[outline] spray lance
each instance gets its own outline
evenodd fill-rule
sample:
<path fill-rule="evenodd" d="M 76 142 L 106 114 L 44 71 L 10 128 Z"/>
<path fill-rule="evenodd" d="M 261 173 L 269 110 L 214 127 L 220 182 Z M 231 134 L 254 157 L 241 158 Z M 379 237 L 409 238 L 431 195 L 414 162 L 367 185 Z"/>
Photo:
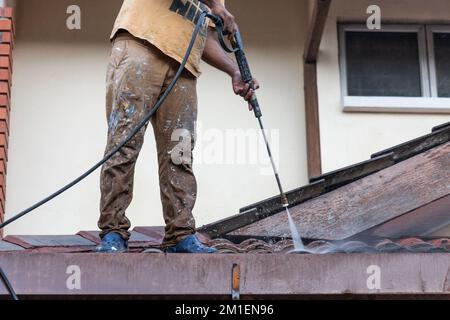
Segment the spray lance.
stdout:
<path fill-rule="evenodd" d="M 254 113 L 258 121 L 264 140 L 271 163 L 278 188 L 280 193 L 281 203 L 282 206 L 286 211 L 288 217 L 289 225 L 294 246 L 294 250 L 291 252 L 300 253 L 308 252 L 306 251 L 299 232 L 289 211 L 289 202 L 283 189 L 276 165 L 275 164 L 268 139 L 262 121 L 262 112 L 256 95 L 254 93 L 250 102 Z M 251 89 L 254 89 L 253 77 L 245 54 L 242 38 L 239 30 L 233 35 L 229 37 L 232 48 L 228 47 L 225 42 L 223 32 L 223 24 L 220 18 L 214 16 L 210 19 L 215 22 L 220 44 L 224 50 L 230 53 L 234 53 L 237 61 L 242 79 L 245 83 L 249 85 Z"/>
<path fill-rule="evenodd" d="M 239 30 L 238 29 L 234 35 L 229 36 L 229 38 L 232 48 L 228 47 L 225 41 L 223 31 L 223 23 L 220 17 L 208 13 L 208 17 L 215 23 L 219 41 L 222 47 L 226 52 L 235 54 L 237 64 L 238 64 L 242 79 L 245 83 L 249 85 L 251 89 L 254 89 L 253 77 L 245 53 L 242 38 Z M 275 164 L 268 139 L 262 121 L 262 112 L 256 94 L 254 94 L 250 102 L 255 116 L 258 120 L 270 160 L 280 194 L 282 207 L 288 208 L 289 204 L 286 194 L 284 192 L 278 172 L 277 168 Z"/>

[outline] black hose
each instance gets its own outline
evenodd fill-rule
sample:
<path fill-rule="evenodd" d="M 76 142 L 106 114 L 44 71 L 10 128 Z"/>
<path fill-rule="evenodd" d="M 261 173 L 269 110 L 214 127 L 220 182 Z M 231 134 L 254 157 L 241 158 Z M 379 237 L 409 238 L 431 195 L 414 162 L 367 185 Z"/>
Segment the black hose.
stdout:
<path fill-rule="evenodd" d="M 8 291 L 10 295 L 13 300 L 19 300 L 8 278 L 0 266 L 0 277 L 5 287 Z"/>
<path fill-rule="evenodd" d="M 29 213 L 55 198 L 60 195 L 86 178 L 109 160 L 118 152 L 146 125 L 159 109 L 176 84 L 180 77 L 190 56 L 196 40 L 202 26 L 205 22 L 206 17 L 210 15 L 206 12 L 202 12 L 197 22 L 191 38 L 190 42 L 183 59 L 174 78 L 168 87 L 149 113 L 139 124 L 135 129 L 133 129 L 126 139 L 115 148 L 100 161 L 93 166 L 84 173 L 66 185 L 50 195 L 26 209 L 15 215 L 11 218 L 0 224 L 0 230 L 6 226 Z M 17 297 L 8 279 L 0 267 L 0 275 L 12 298 L 16 300 Z"/>

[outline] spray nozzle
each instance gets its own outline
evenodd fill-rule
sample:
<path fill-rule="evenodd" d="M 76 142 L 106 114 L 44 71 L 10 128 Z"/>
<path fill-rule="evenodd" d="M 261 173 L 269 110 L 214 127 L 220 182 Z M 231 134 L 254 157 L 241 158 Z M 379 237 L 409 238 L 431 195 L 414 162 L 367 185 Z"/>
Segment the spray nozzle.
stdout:
<path fill-rule="evenodd" d="M 281 197 L 281 201 L 283 208 L 285 208 L 289 206 L 289 202 L 285 194 L 284 193 Z"/>

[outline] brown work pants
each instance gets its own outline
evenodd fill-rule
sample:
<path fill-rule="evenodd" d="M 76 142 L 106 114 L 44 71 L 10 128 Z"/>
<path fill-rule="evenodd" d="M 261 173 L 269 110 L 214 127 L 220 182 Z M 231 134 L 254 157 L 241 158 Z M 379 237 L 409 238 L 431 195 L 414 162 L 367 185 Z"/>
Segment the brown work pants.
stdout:
<path fill-rule="evenodd" d="M 197 187 L 192 168 L 192 152 L 194 145 L 197 111 L 196 78 L 185 70 L 173 90 L 151 121 L 156 141 L 159 169 L 160 192 L 164 218 L 166 224 L 164 246 L 171 246 L 191 234 L 195 233 L 195 221 L 191 213 L 196 199 Z M 127 33 L 121 33 L 114 40 L 107 73 L 106 109 L 108 125 L 108 136 L 105 155 L 121 143 L 151 109 L 173 79 L 180 64 L 169 58 L 152 45 L 142 40 L 135 38 Z M 130 222 L 124 213 L 132 200 L 135 164 L 144 141 L 145 127 L 135 137 L 102 167 L 100 186 L 101 190 L 100 217 L 98 225 L 101 230 L 101 237 L 112 231 L 119 233 L 127 240 L 129 236 Z"/>

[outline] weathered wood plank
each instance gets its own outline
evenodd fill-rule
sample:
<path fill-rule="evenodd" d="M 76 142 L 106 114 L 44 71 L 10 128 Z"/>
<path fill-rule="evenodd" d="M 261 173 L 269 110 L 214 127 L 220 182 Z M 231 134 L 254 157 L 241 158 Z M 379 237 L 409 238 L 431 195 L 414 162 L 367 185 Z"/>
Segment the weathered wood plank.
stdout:
<path fill-rule="evenodd" d="M 445 143 L 450 141 L 450 127 L 445 127 L 441 129 L 433 132 L 429 134 L 415 139 L 399 145 L 379 152 L 372 155 L 372 158 L 378 157 L 382 155 L 390 153 L 394 153 L 394 158 L 396 162 L 401 161 L 421 153 L 437 146 Z"/>
<path fill-rule="evenodd" d="M 288 200 L 291 206 L 295 206 L 305 201 L 346 184 L 381 170 L 394 164 L 392 154 L 388 154 L 351 166 L 313 178 L 310 185 L 293 190 L 287 193 Z M 204 227 L 203 232 L 207 231 L 210 236 L 215 237 L 222 235 L 259 220 L 266 218 L 283 210 L 280 196 L 276 196 L 240 209 L 241 214 L 246 216 L 239 215 L 225 219 L 217 223 Z M 256 212 L 250 211 L 254 209 L 258 210 Z"/>
<path fill-rule="evenodd" d="M 371 175 L 292 208 L 291 213 L 303 237 L 314 239 L 320 239 L 339 240 L 347 238 L 418 208 L 435 200 L 450 194 L 450 141 L 444 144 Z M 284 213 L 280 213 L 232 232 L 233 235 L 251 235 L 284 237 L 290 234 L 287 218 Z"/>
<path fill-rule="evenodd" d="M 306 45 L 304 55 L 304 59 L 306 63 L 316 63 L 321 41 L 323 36 L 325 26 L 329 10 L 331 4 L 331 0 L 315 0 L 315 2 L 310 26 L 308 31 Z"/>
<path fill-rule="evenodd" d="M 316 0 L 314 6 L 311 22 L 308 32 L 304 55 L 304 79 L 306 132 L 307 148 L 307 155 L 308 173 L 309 177 L 320 175 L 322 172 L 321 160 L 320 129 L 317 80 L 317 60 L 319 49 L 323 34 L 331 2 L 331 0 Z"/>
<path fill-rule="evenodd" d="M 307 151 L 307 156 L 308 176 L 310 177 L 319 175 L 322 173 L 321 158 L 320 128 L 318 99 L 317 76 L 317 68 L 316 63 L 304 63 L 304 79 L 305 101 L 305 119 Z"/>
<path fill-rule="evenodd" d="M 353 239 L 382 238 L 424 237 L 431 235 L 434 232 L 443 228 L 450 224 L 450 195 L 447 195 L 428 204 L 405 214 L 380 225 L 370 229 L 360 234 L 354 236 Z"/>

